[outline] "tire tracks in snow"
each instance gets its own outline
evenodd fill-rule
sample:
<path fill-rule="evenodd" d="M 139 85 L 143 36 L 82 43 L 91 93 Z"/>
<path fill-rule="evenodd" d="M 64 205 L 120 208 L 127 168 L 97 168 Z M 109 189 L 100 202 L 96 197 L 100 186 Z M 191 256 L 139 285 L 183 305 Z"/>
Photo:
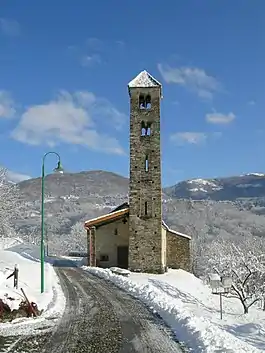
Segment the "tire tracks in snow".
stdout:
<path fill-rule="evenodd" d="M 142 303 L 117 287 L 113 284 L 77 268 L 62 267 L 55 268 L 60 280 L 66 299 L 66 307 L 63 315 L 56 330 L 52 332 L 45 332 L 40 335 L 23 338 L 11 353 L 110 353 L 178 353 L 183 351 L 179 344 L 173 340 L 172 336 L 161 319 L 152 314 L 150 310 Z"/>

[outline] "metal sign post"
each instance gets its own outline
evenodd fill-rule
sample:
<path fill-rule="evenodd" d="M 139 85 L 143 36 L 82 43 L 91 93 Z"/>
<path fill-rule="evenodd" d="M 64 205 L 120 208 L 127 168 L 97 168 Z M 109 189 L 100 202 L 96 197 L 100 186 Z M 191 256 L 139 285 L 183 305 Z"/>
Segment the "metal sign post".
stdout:
<path fill-rule="evenodd" d="M 222 320 L 223 313 L 222 306 L 222 293 L 219 294 L 220 298 L 220 319 Z"/>

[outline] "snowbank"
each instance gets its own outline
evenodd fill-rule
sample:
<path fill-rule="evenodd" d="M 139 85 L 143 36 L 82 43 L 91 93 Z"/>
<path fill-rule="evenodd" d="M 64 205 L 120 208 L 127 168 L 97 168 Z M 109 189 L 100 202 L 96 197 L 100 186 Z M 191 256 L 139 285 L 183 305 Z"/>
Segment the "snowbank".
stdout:
<path fill-rule="evenodd" d="M 24 242 L 19 238 L 18 237 L 16 238 L 0 238 L 0 250 L 3 250 L 9 248 L 13 246 L 19 245 L 20 244 Z"/>
<path fill-rule="evenodd" d="M 20 288 L 23 288 L 30 301 L 36 302 L 40 310 L 45 310 L 40 317 L 33 319 L 18 318 L 10 323 L 0 323 L 0 335 L 27 334 L 38 333 L 38 329 L 48 328 L 53 326 L 63 313 L 65 305 L 65 298 L 60 286 L 58 278 L 51 264 L 46 262 L 45 265 L 45 291 L 42 295 L 40 292 L 40 264 L 36 249 L 32 248 L 22 243 L 6 250 L 0 250 L 0 298 L 5 300 L 12 309 L 17 309 L 21 300 L 23 300 L 23 296 Z M 15 264 L 17 264 L 19 269 L 18 289 L 13 288 L 13 277 L 7 280 L 7 276 L 12 273 Z M 16 300 L 10 300 L 6 299 L 6 294 L 10 297 Z"/>
<path fill-rule="evenodd" d="M 62 259 L 65 259 L 70 261 L 76 265 L 77 267 L 81 267 L 87 264 L 87 259 L 86 257 L 82 257 L 68 256 L 63 255 L 59 257 Z"/>
<path fill-rule="evenodd" d="M 224 298 L 224 315 L 223 320 L 220 320 L 219 309 L 219 297 L 212 294 L 209 287 L 204 285 L 201 280 L 190 274 L 181 270 L 171 270 L 167 273 L 163 275 L 152 275 L 137 273 L 131 273 L 129 278 L 112 273 L 110 269 L 83 267 L 83 269 L 102 278 L 112 281 L 119 287 L 124 289 L 129 292 L 135 297 L 141 300 L 150 307 L 153 311 L 158 313 L 173 330 L 178 340 L 186 345 L 190 350 L 190 352 L 203 353 L 223 352 L 230 353 L 251 353 L 264 352 L 265 348 L 265 313 L 254 308 L 247 316 L 242 314 L 242 309 L 239 302 L 233 299 Z"/>

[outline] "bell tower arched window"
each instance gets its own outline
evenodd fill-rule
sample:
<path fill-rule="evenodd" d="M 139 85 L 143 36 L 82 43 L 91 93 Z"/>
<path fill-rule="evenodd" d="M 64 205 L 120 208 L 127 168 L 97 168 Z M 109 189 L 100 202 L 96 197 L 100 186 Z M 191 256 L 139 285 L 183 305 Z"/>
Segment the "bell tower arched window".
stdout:
<path fill-rule="evenodd" d="M 139 107 L 142 111 L 143 108 L 143 110 L 147 110 L 151 109 L 151 96 L 149 94 L 147 95 L 140 94 L 139 99 Z"/>
<path fill-rule="evenodd" d="M 151 134 L 151 123 L 147 122 L 146 124 L 143 120 L 141 123 L 141 136 L 150 136 Z"/>

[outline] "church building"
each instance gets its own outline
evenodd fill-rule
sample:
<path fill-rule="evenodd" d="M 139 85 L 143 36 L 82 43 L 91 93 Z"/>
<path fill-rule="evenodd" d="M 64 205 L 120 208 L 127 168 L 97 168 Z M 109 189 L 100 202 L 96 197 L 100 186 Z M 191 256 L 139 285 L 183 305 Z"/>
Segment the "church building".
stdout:
<path fill-rule="evenodd" d="M 129 202 L 119 206 L 108 214 L 86 221 L 85 226 L 88 236 L 88 242 L 90 257 L 90 265 L 96 265 L 104 268 L 115 266 L 135 271 L 153 273 L 163 273 L 169 268 L 179 268 L 190 271 L 191 267 L 190 242 L 190 236 L 170 229 L 162 219 L 162 194 L 161 171 L 160 112 L 160 105 L 162 97 L 162 85 L 146 71 L 142 71 L 139 75 L 132 80 L 128 85 L 130 100 L 130 169 Z"/>

